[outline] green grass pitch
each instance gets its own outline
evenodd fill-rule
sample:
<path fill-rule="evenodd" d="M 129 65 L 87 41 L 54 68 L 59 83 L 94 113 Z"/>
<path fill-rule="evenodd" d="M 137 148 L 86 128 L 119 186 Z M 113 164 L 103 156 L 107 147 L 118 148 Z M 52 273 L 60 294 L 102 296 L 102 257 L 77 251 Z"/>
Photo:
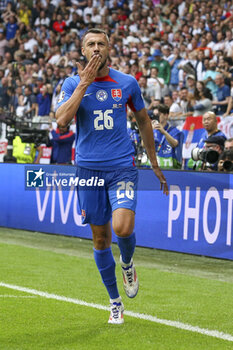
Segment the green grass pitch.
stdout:
<path fill-rule="evenodd" d="M 109 300 L 94 262 L 91 241 L 74 238 L 4 228 L 0 228 L 0 350 L 87 350 L 119 350 L 220 350 L 233 349 L 233 262 L 229 261 L 136 247 L 134 259 L 139 277 L 140 286 L 139 293 L 135 299 L 128 299 L 123 291 L 121 271 L 118 262 L 116 270 L 119 288 L 126 310 L 133 312 L 134 318 L 126 313 L 124 325 L 108 325 L 109 311 L 99 309 L 67 301 L 44 297 L 39 293 L 44 292 L 89 303 L 108 306 Z M 181 322 L 176 326 L 161 324 L 156 319 Z M 113 252 L 117 262 L 119 261 L 119 252 L 117 246 L 113 244 Z M 35 292 L 16 290 L 14 286 L 35 290 Z M 179 325 L 189 325 L 193 331 L 180 329 Z M 198 329 L 205 329 L 208 334 L 201 334 Z M 136 314 L 143 314 L 145 319 L 138 318 Z M 216 331 L 217 337 L 211 336 L 211 331 Z M 3 284 L 10 284 L 13 288 L 8 288 Z"/>

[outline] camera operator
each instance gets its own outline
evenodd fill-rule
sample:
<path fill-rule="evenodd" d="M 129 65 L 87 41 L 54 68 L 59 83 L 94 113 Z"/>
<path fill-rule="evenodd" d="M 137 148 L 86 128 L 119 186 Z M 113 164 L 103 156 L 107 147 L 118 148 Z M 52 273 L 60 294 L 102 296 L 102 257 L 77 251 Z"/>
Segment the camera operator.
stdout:
<path fill-rule="evenodd" d="M 225 141 L 225 146 L 224 150 L 232 150 L 233 152 L 233 138 L 230 138 Z"/>
<path fill-rule="evenodd" d="M 200 139 L 196 147 L 200 150 L 204 148 L 205 141 L 208 137 L 213 136 L 220 136 L 224 138 L 226 141 L 226 137 L 223 132 L 218 129 L 218 123 L 217 118 L 214 112 L 210 111 L 203 115 L 202 122 L 203 126 L 205 130 L 202 134 Z M 196 162 L 194 159 L 190 158 L 187 163 L 188 169 L 199 170 L 200 170 L 201 166 L 202 166 L 202 162 L 198 160 Z"/>
<path fill-rule="evenodd" d="M 230 150 L 225 150 L 220 154 L 218 162 L 218 171 L 225 172 L 233 172 L 233 149 L 228 149 Z"/>
<path fill-rule="evenodd" d="M 157 157 L 161 168 L 166 169 L 172 168 L 175 169 L 180 169 L 182 161 L 182 153 L 183 133 L 175 127 L 170 125 L 168 121 L 169 117 L 169 107 L 161 104 L 157 107 L 158 111 L 158 117 L 155 113 L 152 122 L 152 126 L 154 135 L 156 152 L 157 152 Z M 159 121 L 155 120 L 159 117 Z"/>
<path fill-rule="evenodd" d="M 218 169 L 218 162 L 220 154 L 223 152 L 224 148 L 225 138 L 222 136 L 209 136 L 206 140 L 204 140 L 205 144 L 203 149 L 200 149 L 196 148 L 192 150 L 192 157 L 194 161 L 197 161 L 199 166 L 196 170 L 200 170 L 217 171 Z"/>
<path fill-rule="evenodd" d="M 22 142 L 22 138 L 18 135 L 14 137 L 13 144 L 13 157 L 15 157 L 17 161 L 17 163 L 31 164 L 33 163 L 38 164 L 42 155 L 42 150 L 40 146 L 37 146 L 33 143 L 28 143 Z"/>

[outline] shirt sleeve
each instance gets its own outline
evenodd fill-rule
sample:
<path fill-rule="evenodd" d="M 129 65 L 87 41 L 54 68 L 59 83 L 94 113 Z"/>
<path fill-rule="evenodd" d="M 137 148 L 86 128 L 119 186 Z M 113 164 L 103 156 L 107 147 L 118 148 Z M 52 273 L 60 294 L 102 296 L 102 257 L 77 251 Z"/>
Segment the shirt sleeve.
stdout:
<path fill-rule="evenodd" d="M 227 85 L 225 85 L 224 87 L 224 91 L 223 95 L 224 93 L 224 98 L 231 96 L 230 95 L 230 87 Z"/>
<path fill-rule="evenodd" d="M 56 110 L 71 97 L 73 93 L 79 82 L 77 83 L 73 78 L 69 77 L 64 82 L 61 88 L 61 91 L 59 96 L 57 105 Z"/>
<path fill-rule="evenodd" d="M 171 130 L 172 131 L 168 133 L 172 136 L 172 137 L 178 141 L 180 140 L 180 134 L 182 133 L 179 129 L 175 128 Z"/>
<path fill-rule="evenodd" d="M 128 100 L 128 104 L 130 108 L 133 112 L 139 111 L 145 107 L 140 88 L 135 78 L 132 78 L 132 80 L 130 86 L 130 92 Z"/>

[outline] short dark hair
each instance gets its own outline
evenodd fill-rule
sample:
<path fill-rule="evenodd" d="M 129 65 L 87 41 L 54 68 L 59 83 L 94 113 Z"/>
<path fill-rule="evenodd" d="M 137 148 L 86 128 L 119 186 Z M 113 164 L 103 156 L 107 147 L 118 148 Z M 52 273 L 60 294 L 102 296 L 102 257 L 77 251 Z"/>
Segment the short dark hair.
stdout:
<path fill-rule="evenodd" d="M 104 34 L 106 37 L 109 43 L 109 39 L 108 35 L 105 30 L 98 28 L 91 28 L 87 30 L 82 37 L 81 42 L 82 42 L 82 46 L 83 45 L 85 37 L 90 33 L 97 34 Z"/>
<path fill-rule="evenodd" d="M 169 107 L 167 105 L 161 104 L 157 106 L 157 108 L 159 112 L 159 113 L 168 114 L 169 114 Z"/>

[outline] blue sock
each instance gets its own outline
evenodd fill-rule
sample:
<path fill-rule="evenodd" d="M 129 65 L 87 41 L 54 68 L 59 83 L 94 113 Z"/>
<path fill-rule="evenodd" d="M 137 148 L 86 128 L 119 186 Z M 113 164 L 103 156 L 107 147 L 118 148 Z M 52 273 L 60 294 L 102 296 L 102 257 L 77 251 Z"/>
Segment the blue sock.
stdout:
<path fill-rule="evenodd" d="M 123 262 L 126 264 L 130 263 L 132 257 L 135 249 L 136 243 L 136 239 L 134 231 L 130 236 L 126 237 L 121 237 L 117 236 L 117 242 L 119 247 Z"/>
<path fill-rule="evenodd" d="M 113 257 L 111 248 L 108 248 L 104 250 L 98 250 L 94 248 L 94 256 L 96 264 L 102 278 L 102 280 L 108 292 L 111 299 L 115 299 L 119 297 L 119 294 L 116 281 L 115 269 L 115 265 L 116 265 Z"/>

